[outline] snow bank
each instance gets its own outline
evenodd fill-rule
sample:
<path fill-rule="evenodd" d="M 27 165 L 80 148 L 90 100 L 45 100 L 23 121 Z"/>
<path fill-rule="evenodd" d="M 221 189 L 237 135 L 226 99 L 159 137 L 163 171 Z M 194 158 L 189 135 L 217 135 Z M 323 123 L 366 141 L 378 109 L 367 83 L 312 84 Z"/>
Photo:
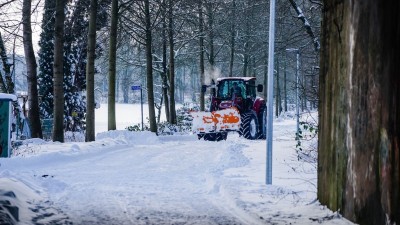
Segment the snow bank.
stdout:
<path fill-rule="evenodd" d="M 21 141 L 17 147 L 12 150 L 12 157 L 30 157 L 47 154 L 52 154 L 55 158 L 59 155 L 67 155 L 76 154 L 79 152 L 88 152 L 101 149 L 106 150 L 118 145 L 139 145 L 156 144 L 161 143 L 159 138 L 156 134 L 147 131 L 143 132 L 133 132 L 125 130 L 117 130 L 113 131 L 104 132 L 97 134 L 95 142 L 70 142 L 62 143 L 49 141 L 45 141 L 41 139 L 34 138 Z M 46 157 L 50 160 L 51 156 Z"/>
<path fill-rule="evenodd" d="M 124 142 L 128 144 L 140 145 L 147 144 L 155 144 L 160 143 L 160 141 L 158 137 L 157 137 L 155 133 L 148 131 L 139 132 L 135 132 L 124 130 L 113 130 L 115 131 L 110 131 L 106 132 L 98 133 L 96 137 L 96 140 L 100 141 L 109 140 L 114 140 Z"/>

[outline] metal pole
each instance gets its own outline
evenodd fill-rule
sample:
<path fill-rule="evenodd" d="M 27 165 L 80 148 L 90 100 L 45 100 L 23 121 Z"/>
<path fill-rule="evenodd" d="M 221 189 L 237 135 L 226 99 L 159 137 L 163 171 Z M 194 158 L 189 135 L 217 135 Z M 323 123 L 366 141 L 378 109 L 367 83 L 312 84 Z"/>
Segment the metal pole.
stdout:
<path fill-rule="evenodd" d="M 267 147 L 266 162 L 267 162 L 266 167 L 266 184 L 272 184 L 272 152 L 273 120 L 273 87 L 274 57 L 274 49 L 275 27 L 275 0 L 270 0 L 270 8 L 269 31 L 269 43 L 268 66 L 268 92 L 267 97 L 268 101 L 267 114 L 267 134 L 266 143 Z"/>
<path fill-rule="evenodd" d="M 300 56 L 299 50 L 297 50 L 296 59 L 297 57 L 296 70 L 296 118 L 296 140 L 298 140 L 299 136 L 299 130 L 300 132 L 299 123 L 299 71 L 299 54 Z"/>
<path fill-rule="evenodd" d="M 142 88 L 140 88 L 141 102 L 141 122 L 142 132 L 144 130 L 143 115 L 143 103 L 142 92 Z"/>

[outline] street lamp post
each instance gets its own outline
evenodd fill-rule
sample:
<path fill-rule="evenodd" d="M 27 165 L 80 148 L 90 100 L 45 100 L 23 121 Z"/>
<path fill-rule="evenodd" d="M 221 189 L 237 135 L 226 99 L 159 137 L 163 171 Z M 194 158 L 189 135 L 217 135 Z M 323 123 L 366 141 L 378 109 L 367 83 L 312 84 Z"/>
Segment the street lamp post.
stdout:
<path fill-rule="evenodd" d="M 300 132 L 299 123 L 299 75 L 300 71 L 299 66 L 300 68 L 300 60 L 299 62 L 300 53 L 299 49 L 295 48 L 290 48 L 285 50 L 288 52 L 295 52 L 296 54 L 296 92 L 296 140 L 298 140 L 299 136 L 299 130 Z"/>
<path fill-rule="evenodd" d="M 272 141 L 273 133 L 273 87 L 274 57 L 275 35 L 275 0 L 270 0 L 270 5 L 269 40 L 268 64 L 268 92 L 267 96 L 268 100 L 267 113 L 267 120 L 266 135 L 267 133 L 266 142 L 267 147 L 266 158 L 266 184 L 271 185 L 272 183 L 272 150 L 273 144 L 272 146 L 273 139 Z"/>

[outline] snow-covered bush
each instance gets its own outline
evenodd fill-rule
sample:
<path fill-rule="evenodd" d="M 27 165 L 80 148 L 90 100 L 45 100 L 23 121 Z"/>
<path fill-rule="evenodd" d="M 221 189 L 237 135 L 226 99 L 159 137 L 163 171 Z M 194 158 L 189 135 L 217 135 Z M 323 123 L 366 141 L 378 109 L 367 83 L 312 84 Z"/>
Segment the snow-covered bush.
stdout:
<path fill-rule="evenodd" d="M 66 142 L 85 142 L 85 136 L 84 132 L 78 132 L 66 131 L 64 135 L 65 141 Z"/>
<path fill-rule="evenodd" d="M 190 114 L 191 111 L 198 110 L 198 106 L 196 106 L 192 104 L 186 103 L 181 107 L 177 109 L 177 124 L 171 124 L 167 121 L 163 121 L 157 124 L 157 130 L 159 135 L 172 135 L 177 133 L 181 134 L 190 133 L 191 131 L 193 117 Z M 142 131 L 140 123 L 129 126 L 126 129 L 130 131 Z M 144 125 L 144 131 L 149 131 L 149 125 L 148 127 L 149 122 L 148 122 Z"/>
<path fill-rule="evenodd" d="M 315 114 L 309 113 L 305 119 L 303 115 L 303 121 L 300 122 L 299 132 L 296 138 L 297 143 L 296 146 L 297 160 L 307 162 L 313 164 L 316 168 L 317 158 L 318 156 L 317 151 L 317 147 L 318 139 L 317 141 L 318 129 L 318 122 Z"/>
<path fill-rule="evenodd" d="M 131 126 L 126 127 L 126 130 L 131 131 L 136 131 L 134 132 L 142 131 L 141 125 L 142 124 L 138 123 L 136 124 L 135 124 Z M 148 125 L 148 123 L 146 124 L 144 124 L 143 131 L 149 131 L 150 129 Z"/>

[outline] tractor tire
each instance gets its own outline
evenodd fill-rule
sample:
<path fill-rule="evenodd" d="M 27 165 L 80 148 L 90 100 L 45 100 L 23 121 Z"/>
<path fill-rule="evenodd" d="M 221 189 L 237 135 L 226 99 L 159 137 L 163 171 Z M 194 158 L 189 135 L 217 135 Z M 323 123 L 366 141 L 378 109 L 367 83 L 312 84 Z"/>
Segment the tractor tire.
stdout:
<path fill-rule="evenodd" d="M 227 138 L 227 132 L 218 132 L 216 133 L 208 133 L 203 135 L 204 140 L 207 141 L 218 141 L 216 142 L 220 141 L 228 139 Z"/>
<path fill-rule="evenodd" d="M 240 135 L 247 139 L 251 140 L 258 139 L 259 135 L 258 127 L 258 120 L 256 116 L 253 112 L 250 112 L 242 114 L 241 119 L 241 124 L 239 132 Z"/>
<path fill-rule="evenodd" d="M 259 122 L 259 139 L 266 139 L 266 133 L 267 117 L 267 111 L 266 107 L 261 110 L 258 120 Z"/>

